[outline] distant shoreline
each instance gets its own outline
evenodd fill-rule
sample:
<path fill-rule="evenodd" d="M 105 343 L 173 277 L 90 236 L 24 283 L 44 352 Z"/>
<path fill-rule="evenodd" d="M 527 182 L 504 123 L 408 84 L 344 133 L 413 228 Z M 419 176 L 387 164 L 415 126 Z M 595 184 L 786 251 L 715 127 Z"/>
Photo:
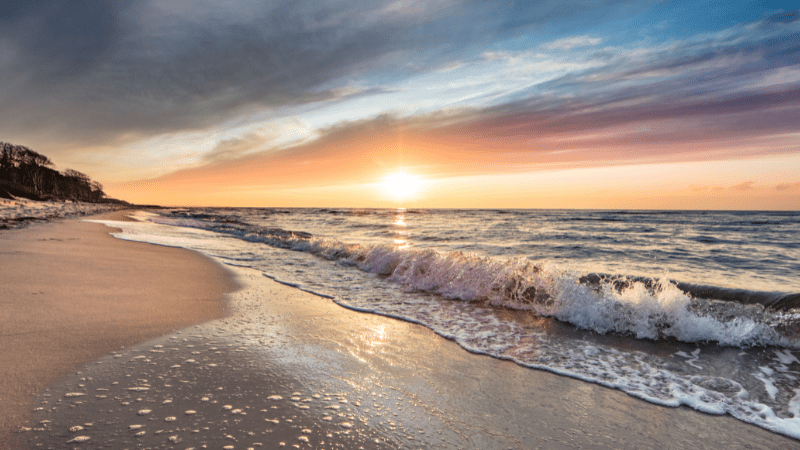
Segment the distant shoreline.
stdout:
<path fill-rule="evenodd" d="M 157 206 L 144 206 L 119 203 L 97 203 L 68 201 L 40 201 L 21 198 L 6 199 L 0 197 L 0 230 L 20 228 L 34 222 L 38 222 L 93 215 L 122 210 L 141 209 L 151 209 L 160 208 Z"/>

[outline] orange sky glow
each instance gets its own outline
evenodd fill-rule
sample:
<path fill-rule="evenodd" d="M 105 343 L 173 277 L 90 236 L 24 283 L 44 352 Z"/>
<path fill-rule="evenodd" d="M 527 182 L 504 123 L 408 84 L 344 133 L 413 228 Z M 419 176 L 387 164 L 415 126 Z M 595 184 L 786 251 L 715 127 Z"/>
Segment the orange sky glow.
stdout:
<path fill-rule="evenodd" d="M 156 177 L 108 186 L 110 193 L 135 202 L 190 206 L 309 207 L 329 206 L 344 207 L 495 208 L 684 209 L 800 209 L 799 185 L 800 155 L 792 151 L 776 155 L 761 151 L 765 147 L 794 149 L 794 135 L 765 138 L 715 139 L 646 143 L 639 139 L 623 140 L 633 134 L 620 131 L 562 136 L 529 133 L 498 138 L 475 123 L 467 130 L 450 127 L 433 128 L 416 120 L 410 125 L 395 120 L 364 123 L 329 131 L 309 143 L 188 168 Z M 400 172 L 419 177 L 420 185 L 413 194 L 401 198 L 385 191 L 384 179 Z"/>

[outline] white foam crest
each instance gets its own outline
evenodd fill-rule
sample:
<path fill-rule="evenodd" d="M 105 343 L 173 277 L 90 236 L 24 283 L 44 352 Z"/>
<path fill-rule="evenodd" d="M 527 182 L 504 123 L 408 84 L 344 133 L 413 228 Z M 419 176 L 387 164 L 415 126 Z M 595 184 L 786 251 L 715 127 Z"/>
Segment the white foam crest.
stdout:
<path fill-rule="evenodd" d="M 578 274 L 552 264 L 535 264 L 525 259 L 502 260 L 457 252 L 445 253 L 434 250 L 394 249 L 388 246 L 376 246 L 362 252 L 351 253 L 350 261 L 364 271 L 388 276 L 389 280 L 400 284 L 407 289 L 436 293 L 448 298 L 469 301 L 486 301 L 492 305 L 524 310 L 532 310 L 541 316 L 551 316 L 579 327 L 602 333 L 613 332 L 633 335 L 641 339 L 657 339 L 672 337 L 685 342 L 716 342 L 723 345 L 743 346 L 758 345 L 776 345 L 800 347 L 798 341 L 780 335 L 767 325 L 748 317 L 736 317 L 727 321 L 701 314 L 691 308 L 692 298 L 667 280 L 657 284 L 653 290 L 640 282 L 635 282 L 625 289 L 617 290 L 610 284 L 604 285 L 598 290 L 578 282 Z"/>
<path fill-rule="evenodd" d="M 700 315 L 690 307 L 692 300 L 688 295 L 670 283 L 661 283 L 652 291 L 642 283 L 637 282 L 618 292 L 608 284 L 598 292 L 569 278 L 560 278 L 551 293 L 556 297 L 553 316 L 563 321 L 602 333 L 608 332 L 631 333 L 638 338 L 655 339 L 670 337 L 686 342 L 716 342 L 723 345 L 745 346 L 754 345 L 781 345 L 798 346 L 798 343 L 781 336 L 768 326 L 747 317 L 737 317 L 728 321 L 722 321 L 714 317 Z"/>

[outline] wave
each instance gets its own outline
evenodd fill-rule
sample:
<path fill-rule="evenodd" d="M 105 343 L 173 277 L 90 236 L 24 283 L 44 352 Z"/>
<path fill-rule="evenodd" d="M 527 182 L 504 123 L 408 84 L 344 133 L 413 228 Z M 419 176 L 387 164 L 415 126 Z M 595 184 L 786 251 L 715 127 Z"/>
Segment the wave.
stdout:
<path fill-rule="evenodd" d="M 420 291 L 438 295 L 446 299 L 485 303 L 497 307 L 529 311 L 601 333 L 617 333 L 643 339 L 674 339 L 685 342 L 708 342 L 736 346 L 775 345 L 800 349 L 800 312 L 791 312 L 800 306 L 800 294 L 770 293 L 686 284 L 663 278 L 659 279 L 601 274 L 579 274 L 568 268 L 553 264 L 536 263 L 523 257 L 507 260 L 456 251 L 452 252 L 380 244 L 372 245 L 350 244 L 333 239 L 316 237 L 309 233 L 275 228 L 261 228 L 228 220 L 224 222 L 195 214 L 186 221 L 168 224 L 202 228 L 234 235 L 244 240 L 307 253 L 383 277 L 409 291 Z"/>
<path fill-rule="evenodd" d="M 786 311 L 800 307 L 800 293 L 768 292 L 685 283 L 671 280 L 669 282 L 695 299 L 714 300 L 747 304 L 757 304 L 775 310 Z M 662 281 L 647 277 L 603 274 L 593 273 L 579 277 L 579 281 L 583 283 L 598 286 L 602 284 L 610 284 L 618 291 L 629 287 L 634 283 L 641 283 L 649 289 L 653 288 Z"/>

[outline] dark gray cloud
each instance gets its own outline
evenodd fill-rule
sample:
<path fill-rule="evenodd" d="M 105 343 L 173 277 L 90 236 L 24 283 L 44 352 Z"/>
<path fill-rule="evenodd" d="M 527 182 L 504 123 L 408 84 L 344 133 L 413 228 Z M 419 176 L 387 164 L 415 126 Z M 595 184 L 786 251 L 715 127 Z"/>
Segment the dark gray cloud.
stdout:
<path fill-rule="evenodd" d="M 581 7 L 563 8 L 560 2 L 473 2 L 465 0 L 429 1 L 337 1 L 174 0 L 78 1 L 27 2 L 0 8 L 0 83 L 7 87 L 0 91 L 0 134 L 10 138 L 31 136 L 96 143 L 123 136 L 145 136 L 178 129 L 199 129 L 241 113 L 259 109 L 335 98 L 335 89 L 370 76 L 387 82 L 412 72 L 440 66 L 517 33 L 530 31 L 532 25 L 578 16 L 580 11 L 611 11 L 602 0 L 586 0 Z"/>
<path fill-rule="evenodd" d="M 20 63 L 33 69 L 32 75 L 37 78 L 44 79 L 51 77 L 68 77 L 84 73 L 109 54 L 117 43 L 118 34 L 113 19 L 115 7 L 113 3 L 93 1 L 44 2 L 17 2 L 0 8 L 0 27 L 3 41 L 10 41 L 18 53 Z"/>

